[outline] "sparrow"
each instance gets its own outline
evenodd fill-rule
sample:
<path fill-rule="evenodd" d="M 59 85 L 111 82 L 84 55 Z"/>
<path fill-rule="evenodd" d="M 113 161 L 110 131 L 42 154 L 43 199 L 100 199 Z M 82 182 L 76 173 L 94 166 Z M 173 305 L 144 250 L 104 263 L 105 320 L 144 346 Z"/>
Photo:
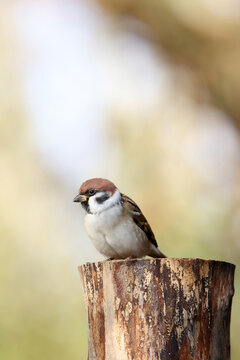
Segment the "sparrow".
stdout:
<path fill-rule="evenodd" d="M 112 259 L 136 258 L 149 255 L 148 256 L 161 258 L 166 257 L 159 249 L 154 235 L 148 222 L 135 202 L 127 196 L 121 193 L 115 185 L 109 180 L 101 178 L 94 178 L 84 182 L 81 186 L 78 194 L 72 201 L 80 203 L 86 212 L 84 223 L 86 231 L 97 250 L 106 257 Z"/>

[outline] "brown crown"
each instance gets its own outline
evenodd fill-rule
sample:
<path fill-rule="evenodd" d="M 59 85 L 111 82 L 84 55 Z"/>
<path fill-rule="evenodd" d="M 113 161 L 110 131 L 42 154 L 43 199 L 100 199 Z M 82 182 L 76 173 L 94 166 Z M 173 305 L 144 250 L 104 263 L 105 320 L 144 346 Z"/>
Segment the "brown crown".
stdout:
<path fill-rule="evenodd" d="M 106 179 L 100 178 L 94 178 L 86 181 L 82 184 L 79 190 L 79 194 L 83 194 L 87 193 L 90 189 L 92 189 L 100 191 L 108 191 L 113 194 L 115 192 L 116 188 L 116 186 L 110 181 Z"/>

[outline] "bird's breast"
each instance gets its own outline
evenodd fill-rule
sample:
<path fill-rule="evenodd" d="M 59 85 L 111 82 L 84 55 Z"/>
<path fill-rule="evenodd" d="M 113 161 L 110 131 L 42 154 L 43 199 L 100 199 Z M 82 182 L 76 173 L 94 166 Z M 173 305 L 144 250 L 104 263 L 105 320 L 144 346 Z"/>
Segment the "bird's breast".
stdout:
<path fill-rule="evenodd" d="M 94 214 L 87 214 L 85 217 L 85 226 L 88 233 L 96 232 L 100 232 L 103 234 L 107 233 L 117 226 L 121 221 L 122 215 L 122 206 L 120 205 L 116 205 L 111 208 L 100 213 Z"/>
<path fill-rule="evenodd" d="M 88 234 L 95 246 L 100 252 L 109 257 L 116 258 L 120 257 L 124 258 L 130 256 L 139 257 L 148 254 L 150 243 L 146 235 L 135 223 L 131 217 L 122 211 L 122 207 L 118 207 L 118 206 L 98 214 L 87 214 L 85 218 L 85 227 Z"/>

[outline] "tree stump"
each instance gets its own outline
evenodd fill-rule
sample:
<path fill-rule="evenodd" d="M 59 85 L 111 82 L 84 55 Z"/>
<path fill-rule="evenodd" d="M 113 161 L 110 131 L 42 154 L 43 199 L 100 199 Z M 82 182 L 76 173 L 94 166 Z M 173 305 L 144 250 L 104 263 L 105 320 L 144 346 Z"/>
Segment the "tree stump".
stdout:
<path fill-rule="evenodd" d="M 170 360 L 230 360 L 230 323 L 231 305 L 234 288 L 233 282 L 235 266 L 229 263 L 217 261 L 197 259 L 167 259 L 143 259 L 106 261 L 95 263 L 88 263 L 79 267 L 80 274 L 88 317 L 89 347 L 89 360 L 149 360 L 153 359 Z"/>

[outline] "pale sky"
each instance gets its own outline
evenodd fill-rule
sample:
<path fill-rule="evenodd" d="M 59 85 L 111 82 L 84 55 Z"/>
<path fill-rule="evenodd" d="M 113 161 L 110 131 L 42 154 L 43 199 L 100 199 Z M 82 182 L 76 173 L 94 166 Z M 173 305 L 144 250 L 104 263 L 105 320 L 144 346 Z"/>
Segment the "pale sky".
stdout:
<path fill-rule="evenodd" d="M 193 131 L 181 146 L 182 156 L 205 177 L 207 181 L 214 183 L 220 179 L 231 188 L 231 178 L 234 174 L 234 157 L 239 148 L 237 136 L 225 115 L 207 105 L 196 104 L 184 92 L 180 79 L 191 77 L 187 70 L 169 64 L 163 56 L 157 54 L 151 43 L 134 33 L 118 27 L 118 22 L 106 14 L 95 4 L 88 1 L 60 0 L 45 0 L 38 2 L 24 0 L 15 4 L 14 10 L 19 44 L 26 57 L 23 80 L 24 91 L 29 118 L 32 123 L 37 145 L 44 161 L 73 188 L 87 178 L 99 176 L 108 177 L 114 180 L 114 172 L 117 167 L 118 158 L 117 153 L 108 155 L 106 124 L 110 113 L 123 109 L 127 112 L 137 114 L 146 113 L 150 116 L 161 108 L 166 119 L 177 131 L 178 123 L 183 116 L 196 121 Z M 166 138 L 166 148 L 174 146 L 171 142 L 179 139 L 171 137 L 171 131 Z M 144 26 L 132 20 L 133 25 Z M 228 171 L 224 164 L 230 164 Z"/>
<path fill-rule="evenodd" d="M 34 124 L 36 140 L 45 161 L 49 164 L 72 185 L 75 177 L 82 178 L 96 175 L 97 170 L 101 175 L 109 172 L 113 165 L 102 160 L 106 157 L 106 144 L 104 140 L 105 133 L 104 124 L 109 112 L 115 105 L 124 104 L 124 106 L 151 107 L 166 86 L 168 74 L 166 65 L 160 65 L 150 44 L 136 35 L 114 31 L 114 24 L 97 6 L 81 1 L 63 1 L 48 0 L 39 2 L 23 1 L 19 3 L 15 10 L 20 44 L 27 56 L 24 78 L 24 84 L 29 115 Z"/>

